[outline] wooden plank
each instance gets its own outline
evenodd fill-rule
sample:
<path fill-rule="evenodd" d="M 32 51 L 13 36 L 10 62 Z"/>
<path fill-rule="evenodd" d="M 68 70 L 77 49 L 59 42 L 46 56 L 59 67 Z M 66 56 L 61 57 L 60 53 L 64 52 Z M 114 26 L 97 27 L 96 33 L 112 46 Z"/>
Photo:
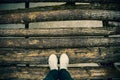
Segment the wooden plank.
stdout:
<path fill-rule="evenodd" d="M 118 0 L 1 0 L 0 3 L 15 3 L 28 2 L 77 2 L 90 3 L 120 3 L 120 1 Z"/>
<path fill-rule="evenodd" d="M 86 48 L 77 48 L 69 49 L 71 48 L 63 49 L 48 49 L 32 50 L 25 50 L 27 49 L 20 50 L 22 49 L 15 50 L 17 49 L 5 50 L 7 49 L 3 50 L 1 48 L 0 53 L 1 51 L 0 56 L 0 65 L 3 66 L 11 66 L 9 65 L 13 66 L 22 65 L 23 63 L 23 66 L 29 65 L 29 66 L 31 65 L 39 67 L 42 64 L 48 64 L 48 58 L 50 55 L 51 54 L 56 54 L 58 58 L 59 58 L 62 53 L 67 53 L 70 59 L 70 64 L 81 63 L 110 63 L 119 62 L 120 60 L 120 53 L 119 49 L 120 49 L 119 47 L 105 47 L 107 48 L 101 47 L 96 47 L 92 48 L 88 47 Z"/>
<path fill-rule="evenodd" d="M 44 68 L 30 67 L 32 68 L 28 67 L 3 67 L 1 68 L 0 69 L 0 75 L 1 75 L 0 79 L 9 79 L 11 78 L 19 80 L 20 79 L 26 79 L 24 80 L 28 79 L 32 79 L 43 80 L 43 79 L 47 74 L 49 71 L 49 69 L 48 68 Z M 118 72 L 115 68 L 111 67 L 103 67 L 101 68 L 87 68 L 89 69 L 83 68 L 68 68 L 68 72 L 69 71 L 71 75 L 74 80 L 79 80 L 77 79 L 81 80 L 82 78 L 82 80 L 87 79 L 91 79 L 89 80 L 95 79 L 93 80 L 98 79 L 99 79 L 103 78 L 101 79 L 116 78 L 120 78 L 119 70 Z"/>
<path fill-rule="evenodd" d="M 26 49 L 30 48 L 34 48 L 32 49 L 38 48 L 42 48 L 40 49 L 45 48 L 68 48 L 83 47 L 94 47 L 105 46 L 103 47 L 112 46 L 120 46 L 120 39 L 119 37 L 113 38 L 111 36 L 111 38 L 93 37 L 42 37 L 40 38 L 31 38 L 27 39 L 23 38 L 1 38 L 0 41 L 0 48 L 28 48 Z"/>
<path fill-rule="evenodd" d="M 98 67 L 100 66 L 96 63 L 79 63 L 75 64 L 69 64 L 68 67 L 73 68 L 86 67 Z M 31 67 L 49 67 L 49 65 L 28 65 Z M 57 66 L 60 67 L 60 65 Z M 19 66 L 18 64 L 17 66 Z"/>
<path fill-rule="evenodd" d="M 49 28 L 45 29 L 0 29 L 0 36 L 3 37 L 37 37 L 52 36 L 106 36 L 120 34 L 120 29 L 109 30 L 101 29 L 97 28 L 99 29 L 95 28 L 97 29 L 85 28 L 87 29 L 83 28 Z"/>
<path fill-rule="evenodd" d="M 24 23 L 37 22 L 52 21 L 58 21 L 73 20 L 103 20 L 116 21 L 120 21 L 120 13 L 119 11 L 115 11 L 101 10 L 84 10 L 77 9 L 73 10 L 61 10 L 45 11 L 34 12 L 20 13 L 6 14 L 0 15 L 0 24 L 15 23 Z"/>
<path fill-rule="evenodd" d="M 120 5 L 118 4 L 88 4 L 84 5 L 74 5 L 76 6 L 72 5 L 65 5 L 51 6 L 37 7 L 30 8 L 24 9 L 9 10 L 0 10 L 0 15 L 4 14 L 17 13 L 22 12 L 20 13 L 29 12 L 43 11 L 57 10 L 61 10 L 74 9 L 84 9 L 89 10 L 87 9 L 98 10 L 96 9 L 103 10 L 110 10 L 119 11 L 120 9 Z"/>

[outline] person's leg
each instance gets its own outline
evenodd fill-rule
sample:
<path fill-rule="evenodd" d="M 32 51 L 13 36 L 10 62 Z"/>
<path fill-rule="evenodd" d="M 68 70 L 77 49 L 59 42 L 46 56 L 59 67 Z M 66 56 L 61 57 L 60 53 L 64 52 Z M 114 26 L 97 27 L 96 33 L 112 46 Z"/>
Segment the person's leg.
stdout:
<path fill-rule="evenodd" d="M 59 77 L 60 75 L 59 79 L 62 80 L 73 80 L 71 76 L 67 70 L 65 69 L 61 69 L 59 72 Z"/>
<path fill-rule="evenodd" d="M 58 69 L 57 62 L 58 64 L 57 56 L 55 54 L 51 54 L 53 55 L 50 55 L 48 62 L 49 62 L 50 71 L 44 79 L 45 80 L 57 80 L 58 78 Z"/>
<path fill-rule="evenodd" d="M 47 75 L 44 80 L 57 80 L 58 78 L 58 70 L 51 70 Z"/>
<path fill-rule="evenodd" d="M 62 54 L 60 57 L 60 65 L 59 78 L 61 80 L 73 80 L 71 76 L 67 70 L 68 65 L 69 63 L 69 59 L 67 55 L 66 54 Z"/>

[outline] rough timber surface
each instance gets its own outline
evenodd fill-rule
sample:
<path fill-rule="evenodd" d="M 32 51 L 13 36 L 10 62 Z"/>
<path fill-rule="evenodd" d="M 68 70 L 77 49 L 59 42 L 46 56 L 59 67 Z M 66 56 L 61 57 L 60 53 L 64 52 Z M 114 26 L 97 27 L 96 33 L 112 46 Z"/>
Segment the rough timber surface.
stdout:
<path fill-rule="evenodd" d="M 108 10 L 119 11 L 120 10 L 120 6 L 119 3 L 115 4 L 100 4 L 96 3 L 98 4 L 95 3 L 94 4 L 90 4 L 78 5 L 66 5 L 66 4 L 55 6 L 50 6 L 36 7 L 24 9 L 20 9 L 10 10 L 0 10 L 0 15 L 5 14 L 15 13 L 19 13 L 22 12 L 20 13 L 24 12 L 22 13 L 26 12 L 30 12 L 43 11 L 59 10 L 67 10 L 67 9 L 71 10 L 75 9 L 79 9 L 90 10 L 88 9 L 95 10 L 99 10 L 97 9 L 102 10 Z"/>
<path fill-rule="evenodd" d="M 67 9 L 69 10 L 60 10 L 44 11 L 29 12 L 23 13 L 16 13 L 6 14 L 0 15 L 0 24 L 16 23 L 23 23 L 38 22 L 53 21 L 59 21 L 74 20 L 101 20 L 116 21 L 120 21 L 120 12 L 118 11 L 102 10 L 85 10 L 77 9 L 71 10 Z"/>
<path fill-rule="evenodd" d="M 56 54 L 58 58 L 59 58 L 62 53 L 67 53 L 70 59 L 70 63 L 72 64 L 79 63 L 86 63 L 87 60 L 87 63 L 105 63 L 109 64 L 110 62 L 110 64 L 115 62 L 119 62 L 120 60 L 120 53 L 119 49 L 120 49 L 119 47 L 98 47 L 90 48 L 92 47 L 87 47 L 85 48 L 73 48 L 59 49 L 61 48 L 57 49 L 38 49 L 34 50 L 30 49 L 32 50 L 27 49 L 29 50 L 23 49 L 10 49 L 12 50 L 2 49 L 0 51 L 0 65 L 3 66 L 15 66 L 13 65 L 17 66 L 17 64 L 29 65 L 38 66 L 40 65 L 38 64 L 48 64 L 48 58 L 50 55 L 51 54 Z"/>
<path fill-rule="evenodd" d="M 101 28 L 94 28 L 96 29 L 92 28 L 94 29 L 90 28 L 47 28 L 43 29 L 43 28 L 41 29 L 0 29 L 0 36 L 3 37 L 38 37 L 53 36 L 57 36 L 55 37 L 60 36 L 104 36 L 115 35 L 120 34 L 120 29 L 116 29 L 118 28 L 109 30 L 103 28 L 99 29 Z"/>
<path fill-rule="evenodd" d="M 19 80 L 24 80 L 22 79 L 26 80 L 30 79 L 35 80 L 33 79 L 39 80 L 43 80 L 43 79 L 47 74 L 49 72 L 49 68 L 45 68 L 29 67 L 0 67 L 0 79 L 10 79 L 14 80 L 12 79 Z M 118 71 L 113 67 L 103 67 L 105 68 L 101 67 L 97 67 L 99 68 L 68 68 L 68 70 L 72 76 L 73 79 L 76 80 L 84 80 L 88 79 L 92 80 L 99 79 L 99 80 L 106 79 L 111 78 L 109 79 L 114 78 L 119 78 L 120 80 L 120 76 L 119 71 Z"/>
<path fill-rule="evenodd" d="M 112 37 L 108 38 L 100 37 L 43 37 L 39 38 L 31 38 L 27 39 L 23 38 L 1 38 L 0 41 L 0 48 L 21 48 L 32 49 L 39 48 L 37 49 L 52 48 L 70 48 L 85 47 L 100 47 L 104 46 L 105 47 L 112 46 L 110 47 L 115 46 L 120 46 L 120 38 L 118 37 Z"/>

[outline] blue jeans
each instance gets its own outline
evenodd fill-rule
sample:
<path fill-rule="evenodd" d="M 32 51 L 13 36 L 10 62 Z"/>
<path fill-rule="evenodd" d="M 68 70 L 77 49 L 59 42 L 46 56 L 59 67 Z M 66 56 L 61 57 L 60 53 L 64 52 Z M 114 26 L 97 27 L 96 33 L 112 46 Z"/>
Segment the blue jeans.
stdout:
<path fill-rule="evenodd" d="M 57 71 L 59 70 L 51 70 L 47 75 L 44 80 L 73 80 L 71 77 L 71 76 L 67 70 L 65 69 L 60 69 L 62 70 Z"/>

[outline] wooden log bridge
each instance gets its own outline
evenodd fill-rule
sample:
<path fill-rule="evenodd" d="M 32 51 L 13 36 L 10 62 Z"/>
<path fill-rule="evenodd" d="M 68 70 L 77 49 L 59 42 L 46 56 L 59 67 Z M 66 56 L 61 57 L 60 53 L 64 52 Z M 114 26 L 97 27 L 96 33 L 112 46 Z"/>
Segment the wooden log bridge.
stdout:
<path fill-rule="evenodd" d="M 0 10 L 0 80 L 37 80 L 43 80 L 46 75 L 49 71 L 48 59 L 51 54 L 56 54 L 58 59 L 62 53 L 66 53 L 70 59 L 70 63 L 68 67 L 68 71 L 69 71 L 74 80 L 120 80 L 119 67 L 120 66 L 116 67 L 115 63 L 120 64 L 120 4 L 120 0 L 0 0 L 0 9 L 2 8 L 1 5 L 13 4 L 20 5 L 18 3 L 25 3 L 25 8 L 21 9 Z M 49 22 L 54 24 L 54 21 L 59 22 L 63 22 L 69 21 L 69 25 L 71 25 L 71 21 L 98 21 L 102 23 L 103 27 L 96 25 L 96 27 L 76 27 L 76 23 L 73 27 L 65 27 L 56 25 L 56 27 L 47 27 L 43 25 L 41 26 L 37 25 L 37 29 L 36 26 L 31 26 L 30 22 L 34 24 L 39 23 L 47 23 Z M 37 4 L 39 2 L 45 3 L 50 2 L 62 2 L 62 5 L 46 6 L 31 7 L 31 3 Z M 19 26 L 12 26 L 8 27 L 6 26 L 12 24 L 20 24 L 24 25 L 24 28 Z"/>

